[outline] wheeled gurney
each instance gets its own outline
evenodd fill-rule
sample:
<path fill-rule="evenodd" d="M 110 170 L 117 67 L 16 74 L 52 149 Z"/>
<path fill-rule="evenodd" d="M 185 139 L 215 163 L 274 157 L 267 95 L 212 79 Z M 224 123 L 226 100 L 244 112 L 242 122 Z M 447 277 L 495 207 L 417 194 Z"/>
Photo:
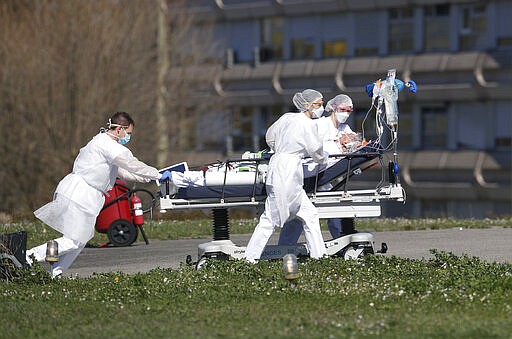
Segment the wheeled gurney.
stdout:
<path fill-rule="evenodd" d="M 411 80 L 405 83 L 395 78 L 396 70 L 388 70 L 386 81 L 377 81 L 366 86 L 366 91 L 372 99 L 372 105 L 368 113 L 375 107 L 375 116 L 377 140 L 351 153 L 330 156 L 330 160 L 338 160 L 324 170 L 319 168 L 315 174 L 310 176 L 305 175 L 304 188 L 309 198 L 318 210 L 320 218 L 343 218 L 376 217 L 381 216 L 381 202 L 386 201 L 405 202 L 405 193 L 399 181 L 398 150 L 398 109 L 397 102 L 398 94 L 404 87 L 414 94 L 417 89 L 415 82 Z M 199 245 L 197 268 L 209 259 L 245 258 L 245 247 L 236 246 L 229 238 L 228 208 L 249 206 L 262 210 L 266 196 L 264 176 L 259 169 L 268 163 L 268 157 L 251 159 L 230 159 L 224 165 L 223 179 L 219 184 L 217 172 L 217 182 L 206 180 L 209 173 L 205 172 L 205 185 L 171 190 L 168 182 L 160 185 L 160 206 L 162 211 L 201 209 L 211 209 L 213 213 L 213 240 Z M 356 259 L 363 255 L 386 251 L 387 247 L 384 243 L 379 251 L 374 250 L 374 236 L 370 233 L 354 233 L 324 242 L 328 256 L 340 256 L 346 259 Z M 376 165 L 381 165 L 381 180 L 374 188 L 362 190 L 351 190 L 349 184 L 351 176 L 359 174 Z M 305 243 L 289 246 L 267 245 L 260 259 L 281 259 L 286 253 L 292 253 L 298 256 L 309 256 L 309 251 Z M 244 180 L 233 179 L 237 172 L 232 173 L 229 168 L 236 168 L 242 162 L 252 175 L 243 174 Z M 393 151 L 393 160 L 386 165 L 383 160 L 383 154 L 392 147 Z M 389 131 L 390 143 L 385 147 L 381 146 L 382 136 L 385 130 Z M 252 165 L 246 167 L 248 160 Z"/>
<path fill-rule="evenodd" d="M 213 213 L 213 241 L 199 245 L 198 254 L 199 265 L 209 258 L 225 259 L 230 257 L 239 259 L 244 257 L 245 247 L 236 246 L 229 238 L 228 208 L 237 207 L 248 207 L 263 208 L 266 196 L 265 183 L 261 181 L 261 173 L 258 169 L 269 162 L 265 157 L 254 159 L 231 159 L 226 161 L 223 174 L 224 182 L 220 185 L 193 186 L 179 189 L 174 194 L 167 183 L 160 184 L 160 207 L 162 211 L 201 209 L 211 209 Z M 303 186 L 309 197 L 318 210 L 320 218 L 343 218 L 378 217 L 381 213 L 381 201 L 387 200 L 404 201 L 404 194 L 400 184 L 382 184 L 374 189 L 360 190 L 349 190 L 350 178 L 354 175 L 362 174 L 366 170 L 378 164 L 384 170 L 382 147 L 375 143 L 370 143 L 355 152 L 348 154 L 330 156 L 335 160 L 333 165 L 324 170 L 305 178 Z M 361 255 L 376 252 L 373 243 L 373 235 L 369 233 L 356 233 L 325 242 L 327 254 L 331 256 L 338 255 L 347 258 L 356 258 Z M 289 246 L 267 245 L 262 255 L 262 259 L 279 259 L 289 252 L 300 256 L 307 256 L 309 251 L 305 243 Z M 228 184 L 230 176 L 235 176 L 240 172 L 231 172 L 229 168 L 235 168 L 241 163 L 245 165 L 252 164 L 252 183 Z M 330 186 L 329 191 L 320 191 L 319 187 Z M 380 251 L 385 251 L 385 247 Z"/>

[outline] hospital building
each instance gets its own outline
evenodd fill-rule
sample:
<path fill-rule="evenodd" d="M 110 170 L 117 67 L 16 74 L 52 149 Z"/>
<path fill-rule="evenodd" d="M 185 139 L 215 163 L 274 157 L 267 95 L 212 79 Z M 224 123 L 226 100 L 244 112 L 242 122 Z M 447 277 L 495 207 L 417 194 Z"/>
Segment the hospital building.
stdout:
<path fill-rule="evenodd" d="M 341 93 L 349 94 L 354 101 L 354 112 L 347 121 L 355 132 L 362 132 L 363 121 L 371 105 L 371 100 L 364 90 L 366 84 L 385 77 L 387 69 L 397 69 L 397 78 L 416 81 L 418 88 L 417 94 L 401 92 L 399 100 L 399 146 L 400 180 L 407 193 L 407 202 L 403 205 L 394 203 L 383 206 L 383 216 L 426 217 L 468 217 L 479 218 L 512 215 L 512 1 L 421 0 L 188 0 L 187 5 L 199 24 L 209 21 L 215 22 L 212 41 L 213 51 L 207 64 L 198 66 L 197 72 L 208 81 L 197 94 L 221 101 L 223 106 L 217 110 L 206 112 L 197 126 L 195 148 L 197 152 L 223 150 L 228 156 L 264 149 L 266 128 L 283 113 L 296 110 L 291 101 L 293 94 L 307 88 L 316 89 L 324 95 L 324 102 Z M 353 178 L 353 188 L 373 188 L 380 179 L 380 170 L 373 169 Z M 375 138 L 374 126 L 369 118 L 364 125 L 365 138 Z"/>

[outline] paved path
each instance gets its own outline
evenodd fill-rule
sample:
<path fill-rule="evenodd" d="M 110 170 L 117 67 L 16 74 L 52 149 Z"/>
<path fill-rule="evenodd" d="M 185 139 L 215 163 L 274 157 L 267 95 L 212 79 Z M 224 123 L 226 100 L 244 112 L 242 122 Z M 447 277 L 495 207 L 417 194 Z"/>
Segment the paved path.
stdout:
<path fill-rule="evenodd" d="M 430 249 L 436 249 L 453 253 L 457 255 L 465 254 L 479 257 L 490 262 L 512 262 L 512 228 L 470 229 L 460 229 L 417 231 L 374 232 L 376 249 L 380 248 L 381 241 L 387 243 L 389 249 L 386 256 L 394 256 L 419 259 L 431 257 Z M 185 261 L 186 256 L 190 254 L 195 262 L 197 258 L 197 248 L 198 244 L 210 241 L 210 237 L 202 239 L 160 241 L 151 239 L 149 246 L 142 242 L 138 242 L 129 247 L 85 248 L 66 275 L 88 276 L 94 273 L 119 271 L 129 273 L 146 272 L 154 268 L 176 268 Z M 250 235 L 232 235 L 231 240 L 238 245 L 243 246 L 247 244 Z M 269 243 L 275 243 L 276 239 L 275 234 Z M 328 233 L 324 233 L 324 239 L 328 239 Z"/>

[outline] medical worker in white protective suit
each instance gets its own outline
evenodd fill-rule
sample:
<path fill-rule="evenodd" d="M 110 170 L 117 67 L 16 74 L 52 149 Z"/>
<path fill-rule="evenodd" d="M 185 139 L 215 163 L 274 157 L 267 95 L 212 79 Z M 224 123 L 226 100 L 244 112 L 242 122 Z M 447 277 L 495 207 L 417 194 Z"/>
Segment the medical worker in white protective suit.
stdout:
<path fill-rule="evenodd" d="M 274 155 L 270 158 L 266 182 L 267 198 L 265 202 L 265 210 L 261 216 L 248 244 L 245 253 L 247 261 L 254 263 L 259 259 L 266 245 L 276 226 L 282 227 L 286 221 L 297 217 L 303 222 L 306 241 L 312 258 L 319 258 L 325 255 L 326 251 L 320 227 L 318 212 L 307 196 L 303 188 L 303 171 L 301 162 L 304 157 L 310 157 L 319 164 L 327 163 L 327 157 L 323 150 L 322 139 L 319 135 L 316 126 L 310 118 L 314 117 L 320 117 L 323 112 L 323 98 L 320 92 L 311 89 L 307 89 L 294 95 L 293 102 L 301 113 L 287 113 L 280 117 L 268 130 L 266 134 L 266 142 L 274 151 Z"/>
<path fill-rule="evenodd" d="M 53 265 L 51 274 L 54 278 L 65 272 L 71 265 L 90 239 L 94 236 L 96 218 L 104 204 L 104 193 L 112 188 L 118 176 L 126 180 L 144 182 L 161 179 L 161 175 L 158 170 L 145 164 L 134 157 L 129 149 L 124 146 L 130 139 L 134 126 L 134 120 L 125 112 L 117 112 L 109 119 L 108 128 L 93 137 L 91 141 L 81 149 L 73 165 L 73 171 L 62 179 L 56 188 L 53 201 L 36 210 L 34 214 L 42 221 L 61 233 L 62 237 L 56 239 L 58 246 L 59 261 Z M 26 251 L 27 262 L 32 265 L 32 255 L 36 261 L 42 262 L 46 259 L 46 243 Z"/>
<path fill-rule="evenodd" d="M 357 140 L 358 136 L 350 127 L 346 122 L 348 118 L 353 110 L 353 104 L 351 98 L 345 94 L 341 94 L 328 101 L 326 105 L 324 116 L 318 119 L 312 120 L 317 124 L 319 133 L 323 138 L 323 150 L 332 155 L 346 153 L 350 151 L 352 147 L 361 145 L 361 142 Z M 287 222 L 284 226 L 279 235 L 278 245 L 291 245 L 296 244 L 302 232 L 303 228 L 301 221 L 294 219 Z M 328 221 L 328 228 L 332 237 L 337 238 L 346 234 L 354 233 L 353 223 L 347 223 L 347 225 L 342 225 L 342 220 L 339 218 L 330 218 Z M 329 183 L 329 187 L 319 187 L 319 191 L 332 189 Z"/>

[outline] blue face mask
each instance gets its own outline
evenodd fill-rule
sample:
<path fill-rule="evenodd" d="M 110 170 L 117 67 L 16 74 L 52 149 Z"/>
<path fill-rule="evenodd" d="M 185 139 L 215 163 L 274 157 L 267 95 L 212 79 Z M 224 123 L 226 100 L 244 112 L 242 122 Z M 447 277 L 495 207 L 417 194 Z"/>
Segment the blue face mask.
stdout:
<path fill-rule="evenodd" d="M 127 144 L 130 140 L 131 138 L 131 134 L 130 134 L 125 131 L 125 136 L 123 138 L 119 138 L 118 143 L 122 145 L 123 145 Z"/>

